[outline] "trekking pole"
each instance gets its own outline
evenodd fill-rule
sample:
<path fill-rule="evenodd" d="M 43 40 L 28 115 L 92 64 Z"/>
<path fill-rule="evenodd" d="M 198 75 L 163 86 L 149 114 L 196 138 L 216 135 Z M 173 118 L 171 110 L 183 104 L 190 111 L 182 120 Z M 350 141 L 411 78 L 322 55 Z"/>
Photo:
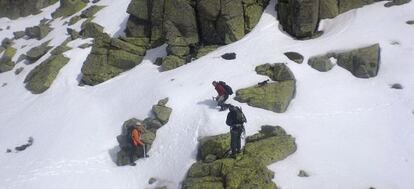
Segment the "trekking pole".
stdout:
<path fill-rule="evenodd" d="M 144 156 L 145 159 L 147 157 L 146 152 L 145 143 L 143 146 Z"/>

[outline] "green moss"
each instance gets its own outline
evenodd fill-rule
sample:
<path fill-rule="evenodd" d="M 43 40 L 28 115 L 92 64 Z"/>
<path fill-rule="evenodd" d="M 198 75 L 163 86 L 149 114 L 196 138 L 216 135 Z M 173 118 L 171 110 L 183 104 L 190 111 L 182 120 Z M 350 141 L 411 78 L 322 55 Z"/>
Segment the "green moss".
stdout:
<path fill-rule="evenodd" d="M 62 55 L 55 55 L 57 56 L 52 56 L 34 68 L 28 75 L 25 80 L 26 86 L 26 88 L 35 94 L 43 93 L 45 91 L 50 87 L 58 74 L 61 68 L 68 63 L 70 59 L 65 57 Z"/>
<path fill-rule="evenodd" d="M 281 63 L 277 63 L 275 64 L 267 64 L 261 65 L 256 67 L 255 71 L 259 74 L 261 75 L 265 75 L 269 77 L 274 81 L 278 81 L 295 80 L 295 78 L 292 72 L 291 71 L 285 64 Z"/>
<path fill-rule="evenodd" d="M 89 85 L 95 85 L 101 83 L 114 77 L 118 75 L 123 72 L 123 70 L 119 68 L 112 66 L 107 63 L 107 56 L 105 55 L 100 55 L 90 54 L 84 64 L 81 70 L 83 75 L 82 79 L 82 83 Z"/>
<path fill-rule="evenodd" d="M 192 178 L 187 179 L 183 182 L 182 189 L 224 189 L 223 182 L 222 184 L 222 179 L 218 177 L 210 177 L 206 176 L 208 177 Z"/>

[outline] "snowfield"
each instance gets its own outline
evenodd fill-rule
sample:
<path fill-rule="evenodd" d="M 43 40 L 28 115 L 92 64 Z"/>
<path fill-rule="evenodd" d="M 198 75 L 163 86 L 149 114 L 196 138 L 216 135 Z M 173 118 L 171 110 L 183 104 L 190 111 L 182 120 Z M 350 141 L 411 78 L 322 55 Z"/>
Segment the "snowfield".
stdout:
<path fill-rule="evenodd" d="M 82 64 L 92 48 L 82 49 L 76 46 L 92 41 L 90 39 L 73 41 L 69 44 L 73 49 L 65 53 L 71 60 L 61 71 L 51 87 L 41 95 L 34 95 L 24 88 L 23 81 L 30 70 L 46 59 L 48 54 L 30 66 L 21 61 L 15 68 L 24 67 L 22 74 L 15 75 L 14 70 L 0 74 L 0 85 L 7 83 L 0 91 L 0 187 L 6 189 L 125 189 L 129 188 L 148 189 L 164 186 L 174 189 L 179 188 L 187 170 L 195 160 L 198 138 L 228 132 L 229 128 L 225 124 L 226 112 L 219 112 L 211 98 L 217 94 L 211 84 L 213 80 L 225 80 L 235 90 L 250 86 L 268 78 L 255 74 L 254 67 L 266 63 L 286 62 L 297 79 L 296 96 L 289 106 L 288 111 L 280 114 L 248 106 L 229 98 L 228 102 L 242 107 L 248 121 L 246 128 L 248 136 L 256 133 L 264 124 L 279 125 L 296 138 L 298 150 L 286 159 L 271 165 L 270 169 L 276 173 L 274 180 L 281 189 L 366 189 L 373 187 L 380 189 L 414 189 L 414 183 L 414 58 L 414 26 L 405 23 L 409 20 L 414 20 L 414 2 L 389 8 L 383 7 L 384 1 L 345 13 L 333 19 L 324 20 L 319 27 L 325 32 L 320 38 L 303 41 L 295 40 L 280 30 L 275 11 L 275 1 L 271 1 L 255 29 L 241 40 L 221 48 L 191 63 L 171 71 L 159 72 L 159 67 L 151 63 L 158 57 L 166 55 L 165 45 L 149 51 L 141 64 L 115 78 L 96 86 L 78 86 Z M 168 106 L 174 108 L 169 122 L 159 130 L 148 158 L 137 160 L 137 166 L 116 167 L 114 160 L 118 150 L 116 136 L 120 134 L 122 123 L 132 117 L 143 119 L 147 117 L 153 104 L 165 97 L 169 98 Z M 363 47 L 379 42 L 381 49 L 381 63 L 378 76 L 370 79 L 358 79 L 346 70 L 337 66 L 327 73 L 318 72 L 306 64 L 311 56 Z M 97 5 L 108 5 L 98 13 L 94 21 L 105 27 L 105 31 L 114 36 L 122 35 L 128 15 L 125 11 L 131 0 L 102 0 Z M 7 37 L 11 38 L 14 32 L 38 24 L 41 19 L 49 16 L 59 5 L 55 4 L 44 9 L 42 14 L 12 20 L 0 18 L 0 41 Z M 66 19 L 52 21 L 53 31 L 42 41 L 19 39 L 14 44 L 18 51 L 13 61 L 33 47 L 51 39 L 50 45 L 56 46 L 66 39 Z M 300 52 L 305 58 L 304 64 L 296 64 L 282 54 L 288 51 Z M 34 139 L 34 144 L 22 152 L 4 153 L 8 150 L 25 143 L 31 135 Z M 237 52 L 237 59 L 228 61 L 219 57 L 226 52 Z M 308 178 L 298 177 L 299 170 L 304 170 L 310 174 Z M 404 88 L 398 91 L 389 86 L 399 82 Z M 151 185 L 147 182 L 151 177 L 158 178 L 157 182 Z M 79 29 L 80 23 L 71 28 Z"/>

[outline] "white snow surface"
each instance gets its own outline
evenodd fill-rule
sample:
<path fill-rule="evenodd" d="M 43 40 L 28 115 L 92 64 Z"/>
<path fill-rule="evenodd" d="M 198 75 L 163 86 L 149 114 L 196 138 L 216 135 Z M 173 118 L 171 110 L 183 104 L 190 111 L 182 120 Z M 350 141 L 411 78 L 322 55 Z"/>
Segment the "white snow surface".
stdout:
<path fill-rule="evenodd" d="M 18 75 L 14 75 L 14 70 L 0 74 L 0 85 L 8 83 L 0 89 L 0 187 L 7 189 L 73 189 L 152 188 L 163 186 L 178 188 L 188 169 L 195 161 L 197 141 L 200 137 L 224 133 L 229 130 L 225 123 L 226 112 L 219 112 L 211 98 L 217 94 L 210 83 L 214 80 L 224 80 L 235 90 L 251 86 L 267 77 L 255 74 L 254 67 L 266 63 L 286 62 L 297 79 L 297 92 L 287 111 L 279 114 L 242 104 L 230 98 L 228 102 L 242 107 L 248 120 L 246 128 L 248 136 L 255 133 L 265 124 L 280 125 L 296 139 L 298 150 L 286 159 L 268 167 L 276 173 L 274 180 L 282 189 L 303 189 L 307 188 L 334 189 L 365 188 L 374 187 L 380 189 L 414 189 L 414 167 L 414 26 L 404 23 L 409 20 L 414 20 L 414 2 L 400 6 L 385 8 L 381 2 L 345 13 L 333 19 L 324 20 L 319 27 L 325 32 L 320 38 L 303 41 L 295 40 L 280 30 L 272 0 L 256 28 L 241 40 L 221 48 L 191 63 L 171 71 L 159 72 L 159 67 L 153 64 L 156 58 L 166 54 L 164 46 L 149 51 L 141 64 L 117 77 L 96 86 L 78 86 L 82 65 L 90 50 L 76 47 L 91 40 L 77 40 L 69 44 L 73 49 L 65 53 L 71 60 L 60 72 L 50 89 L 39 95 L 32 94 L 24 88 L 24 80 L 29 71 L 48 57 L 45 56 L 31 66 L 19 61 L 15 68 L 24 67 L 24 71 Z M 174 108 L 169 122 L 157 132 L 157 137 L 149 153 L 150 157 L 138 160 L 136 166 L 117 167 L 113 160 L 118 149 L 116 136 L 120 134 L 122 123 L 132 117 L 143 119 L 148 117 L 152 106 L 165 97 L 169 98 L 168 106 Z M 338 66 L 325 73 L 314 70 L 306 62 L 309 57 L 332 51 L 340 51 L 367 46 L 378 42 L 381 47 L 381 63 L 378 76 L 370 79 L 356 78 L 348 71 Z M 108 6 L 98 13 L 94 21 L 104 26 L 106 31 L 113 36 L 122 35 L 127 17 L 126 10 L 129 0 L 103 0 L 97 4 Z M 45 9 L 41 14 L 13 20 L 0 18 L 0 40 L 12 36 L 12 32 L 36 25 L 58 7 L 58 3 Z M 53 31 L 42 41 L 19 39 L 14 42 L 18 52 L 14 60 L 31 48 L 51 39 L 51 45 L 56 46 L 66 39 L 66 19 L 52 21 Z M 282 54 L 288 51 L 296 51 L 305 56 L 304 64 L 295 64 Z M 5 153 L 6 150 L 25 143 L 31 135 L 34 139 L 34 144 L 22 152 Z M 237 52 L 237 59 L 228 61 L 219 58 L 225 52 Z M 301 169 L 307 171 L 311 177 L 304 178 L 296 176 Z M 401 90 L 390 89 L 390 84 L 399 83 L 405 88 Z M 159 180 L 150 186 L 148 180 L 153 177 Z"/>

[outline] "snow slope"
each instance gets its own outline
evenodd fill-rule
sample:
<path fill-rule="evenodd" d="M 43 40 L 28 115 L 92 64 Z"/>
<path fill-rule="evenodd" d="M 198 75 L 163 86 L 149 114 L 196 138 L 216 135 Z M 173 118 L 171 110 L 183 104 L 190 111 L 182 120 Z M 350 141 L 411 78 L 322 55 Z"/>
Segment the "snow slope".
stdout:
<path fill-rule="evenodd" d="M 50 89 L 40 95 L 33 95 L 24 88 L 23 80 L 29 71 L 47 57 L 31 65 L 17 64 L 15 68 L 24 67 L 24 71 L 16 76 L 13 71 L 0 74 L 0 84 L 8 83 L 0 89 L 0 151 L 25 143 L 29 136 L 34 137 L 34 144 L 25 151 L 17 153 L 0 153 L 0 187 L 9 189 L 32 188 L 40 189 L 109 188 L 152 188 L 166 185 L 170 188 L 178 188 L 188 168 L 195 160 L 198 137 L 228 132 L 228 127 L 224 124 L 226 113 L 218 112 L 211 97 L 216 95 L 211 84 L 212 80 L 224 80 L 235 89 L 251 86 L 267 78 L 254 73 L 255 66 L 266 63 L 286 62 L 297 78 L 297 93 L 286 113 L 279 114 L 247 106 L 230 99 L 230 103 L 242 106 L 248 120 L 247 135 L 255 134 L 263 124 L 280 125 L 296 138 L 298 150 L 287 159 L 269 166 L 276 174 L 274 181 L 283 189 L 300 189 L 309 188 L 332 189 L 365 188 L 374 187 L 380 189 L 414 189 L 414 176 L 411 172 L 414 168 L 414 80 L 412 76 L 414 72 L 414 26 L 405 24 L 406 20 L 414 20 L 414 2 L 401 6 L 385 8 L 382 2 L 347 12 L 334 19 L 322 21 L 321 28 L 326 33 L 317 39 L 302 41 L 294 40 L 279 30 L 273 0 L 255 29 L 240 41 L 223 47 L 198 60 L 177 69 L 166 72 L 159 72 L 158 67 L 152 64 L 155 58 L 166 54 L 164 46 L 151 50 L 140 65 L 121 75 L 97 86 L 78 86 L 80 70 L 91 48 L 83 49 L 75 47 L 91 40 L 77 40 L 68 44 L 74 48 L 64 54 L 72 59 L 61 71 Z M 169 122 L 157 132 L 157 137 L 149 154 L 149 158 L 139 160 L 136 167 L 117 167 L 113 161 L 117 150 L 116 136 L 120 134 L 122 122 L 132 117 L 143 118 L 147 117 L 153 104 L 163 97 L 170 97 L 168 105 L 174 109 Z M 334 50 L 344 50 L 366 46 L 375 43 L 381 43 L 381 66 L 377 77 L 369 79 L 359 79 L 338 65 L 326 73 L 317 72 L 305 63 L 297 64 L 290 61 L 282 53 L 289 51 L 299 52 L 307 58 Z M 130 0 L 103 0 L 98 4 L 107 5 L 94 20 L 105 27 L 105 31 L 114 36 L 122 35 L 127 15 L 125 11 Z M 0 31 L 0 39 L 11 37 L 13 32 L 35 25 L 44 17 L 49 17 L 58 4 L 45 8 L 42 14 L 12 21 L 0 18 L 0 28 L 5 29 L 8 24 L 12 29 Z M 67 19 L 53 21 L 54 31 L 41 41 L 19 39 L 14 46 L 20 48 L 16 57 L 44 41 L 52 39 L 52 45 L 57 45 L 67 37 L 62 35 L 67 28 L 61 24 Z M 218 57 L 225 52 L 237 52 L 237 60 L 227 61 Z M 311 174 L 309 178 L 296 177 L 301 168 Z M 400 83 L 405 88 L 398 90 L 389 88 L 392 83 Z M 157 183 L 149 186 L 148 181 L 152 177 L 159 179 Z"/>

